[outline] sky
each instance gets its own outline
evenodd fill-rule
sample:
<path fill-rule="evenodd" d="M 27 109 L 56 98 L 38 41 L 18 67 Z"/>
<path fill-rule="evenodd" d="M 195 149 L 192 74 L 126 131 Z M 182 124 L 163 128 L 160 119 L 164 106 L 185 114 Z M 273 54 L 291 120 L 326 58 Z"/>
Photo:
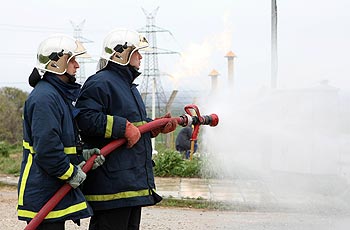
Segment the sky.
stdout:
<path fill-rule="evenodd" d="M 82 35 L 93 42 L 85 44 L 89 54 L 96 60 L 99 58 L 103 39 L 110 30 L 121 27 L 138 30 L 146 26 L 146 18 L 143 9 L 147 12 L 153 12 L 159 7 L 155 15 L 155 24 L 172 33 L 157 33 L 158 47 L 178 52 L 179 54 L 159 55 L 159 68 L 162 75 L 161 80 L 164 90 L 182 89 L 205 90 L 210 89 L 210 78 L 208 74 L 215 68 L 219 73 L 219 84 L 225 85 L 227 78 L 227 61 L 224 57 L 228 51 L 233 51 L 236 55 L 234 66 L 234 83 L 237 91 L 270 87 L 270 67 L 271 1 L 259 0 L 222 0 L 216 3 L 209 1 L 158 1 L 154 0 L 102 1 L 74 1 L 12 0 L 2 7 L 2 12 L 0 16 L 0 60 L 1 66 L 0 87 L 6 86 L 17 87 L 30 92 L 31 89 L 27 82 L 28 76 L 35 65 L 37 48 L 41 40 L 53 33 L 65 33 L 73 36 L 72 22 L 77 25 L 83 22 Z M 350 51 L 350 2 L 346 0 L 307 0 L 281 1 L 277 0 L 278 14 L 278 88 L 300 88 L 311 87 L 323 80 L 328 80 L 331 86 L 348 89 L 350 72 L 347 62 Z M 84 63 L 85 74 L 89 76 L 95 72 L 95 63 Z"/>

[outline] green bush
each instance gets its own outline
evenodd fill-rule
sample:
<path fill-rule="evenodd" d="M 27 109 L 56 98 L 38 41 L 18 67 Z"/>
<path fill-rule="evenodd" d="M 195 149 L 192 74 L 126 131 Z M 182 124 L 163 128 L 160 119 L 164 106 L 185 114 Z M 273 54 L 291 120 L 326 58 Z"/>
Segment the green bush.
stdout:
<path fill-rule="evenodd" d="M 17 158 L 7 157 L 0 157 L 0 166 L 1 168 L 0 172 L 6 174 L 20 175 L 19 174 L 20 172 L 21 160 L 16 157 Z"/>
<path fill-rule="evenodd" d="M 153 157 L 155 163 L 154 172 L 155 176 L 164 177 L 176 177 L 174 176 L 183 177 L 199 177 L 200 169 L 200 158 L 195 157 L 191 160 L 187 160 L 183 159 L 181 154 L 173 150 L 166 149 L 159 151 L 159 153 Z"/>
<path fill-rule="evenodd" d="M 0 90 L 0 140 L 12 144 L 22 144 L 22 120 L 23 108 L 24 102 L 27 97 L 28 93 L 16 88 L 8 87 L 2 87 Z"/>
<path fill-rule="evenodd" d="M 178 176 L 185 177 L 200 177 L 200 174 L 201 162 L 199 158 L 195 156 L 194 155 L 192 160 L 184 160 L 183 162 L 183 166 L 181 174 Z"/>
<path fill-rule="evenodd" d="M 17 152 L 21 152 L 22 150 L 22 146 L 21 146 L 17 144 L 10 144 L 6 141 L 0 141 L 0 156 L 7 157 L 9 157 L 11 153 Z"/>
<path fill-rule="evenodd" d="M 11 145 L 6 142 L 0 142 L 0 173 L 7 174 L 17 174 L 20 172 L 20 168 L 22 155 L 22 146 L 16 145 Z"/>
<path fill-rule="evenodd" d="M 0 143 L 0 155 L 4 157 L 8 157 L 10 152 L 11 146 L 7 143 L 3 141 L 1 142 Z"/>

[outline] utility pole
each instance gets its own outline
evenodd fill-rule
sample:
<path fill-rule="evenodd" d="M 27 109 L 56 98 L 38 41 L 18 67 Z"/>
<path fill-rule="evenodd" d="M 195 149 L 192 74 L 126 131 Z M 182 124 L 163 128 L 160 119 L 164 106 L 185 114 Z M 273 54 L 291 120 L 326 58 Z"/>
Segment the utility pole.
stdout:
<path fill-rule="evenodd" d="M 274 89 L 277 87 L 278 69 L 278 63 L 277 44 L 277 5 L 276 0 L 272 0 L 271 3 L 271 88 Z"/>

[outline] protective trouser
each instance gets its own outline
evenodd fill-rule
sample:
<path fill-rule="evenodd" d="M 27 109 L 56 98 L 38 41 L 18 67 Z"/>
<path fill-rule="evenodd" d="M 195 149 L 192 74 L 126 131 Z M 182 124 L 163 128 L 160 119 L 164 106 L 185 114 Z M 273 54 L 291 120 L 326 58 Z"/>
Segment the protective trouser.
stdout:
<path fill-rule="evenodd" d="M 65 230 L 65 222 L 56 222 L 52 223 L 42 223 L 35 229 L 38 230 Z"/>
<path fill-rule="evenodd" d="M 138 207 L 129 207 L 121 208 L 106 210 L 94 211 L 94 215 L 90 218 L 89 230 L 138 230 L 140 225 L 141 215 L 141 207 L 137 206 Z"/>

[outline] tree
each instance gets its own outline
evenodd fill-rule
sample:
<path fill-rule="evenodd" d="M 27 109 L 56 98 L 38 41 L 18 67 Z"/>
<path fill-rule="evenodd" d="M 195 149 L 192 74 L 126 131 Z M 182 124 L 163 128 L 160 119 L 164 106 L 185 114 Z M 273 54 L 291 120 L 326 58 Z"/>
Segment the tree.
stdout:
<path fill-rule="evenodd" d="M 17 144 L 21 143 L 22 139 L 22 121 L 21 117 L 22 117 L 23 106 L 26 99 L 29 94 L 19 89 L 10 87 L 4 87 L 0 89 L 0 142 L 3 141 L 7 142 L 11 144 Z"/>
<path fill-rule="evenodd" d="M 10 87 L 2 87 L 4 88 L 0 88 L 0 93 L 5 96 L 8 100 L 12 102 L 18 110 L 21 110 L 28 95 L 28 93 L 16 88 Z"/>

